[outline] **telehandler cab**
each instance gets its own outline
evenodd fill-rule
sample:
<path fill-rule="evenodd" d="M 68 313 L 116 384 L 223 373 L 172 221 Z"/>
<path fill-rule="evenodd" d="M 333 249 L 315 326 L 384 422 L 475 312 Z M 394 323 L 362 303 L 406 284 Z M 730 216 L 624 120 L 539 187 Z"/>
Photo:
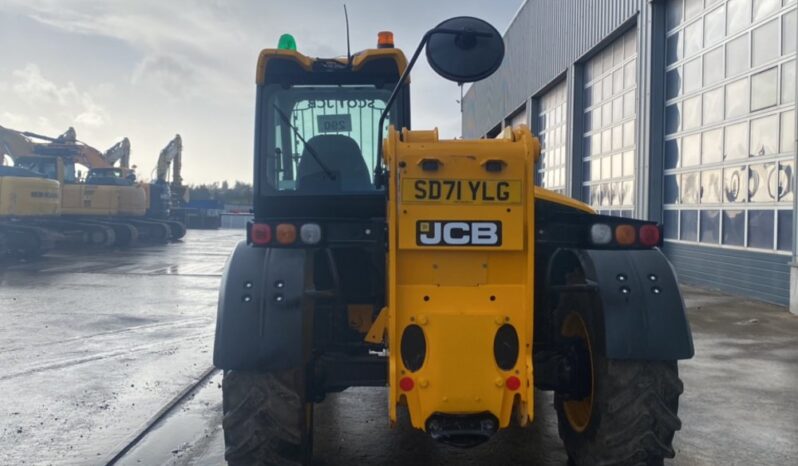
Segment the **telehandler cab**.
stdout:
<path fill-rule="evenodd" d="M 223 388 L 225 455 L 229 465 L 311 463 L 314 406 L 329 393 L 355 386 L 387 386 L 390 423 L 396 423 L 399 406 L 408 411 L 411 424 L 441 442 L 464 447 L 477 445 L 512 423 L 523 426 L 535 417 L 533 389 L 553 391 L 560 435 L 572 464 L 657 464 L 674 455 L 672 439 L 681 424 L 676 412 L 682 388 L 676 362 L 694 355 L 691 335 L 673 269 L 660 250 L 661 228 L 656 223 L 599 215 L 583 204 L 533 185 L 540 144 L 524 126 L 493 140 L 440 140 L 436 130 L 410 131 L 409 72 L 426 44 L 427 61 L 442 77 L 461 83 L 483 79 L 499 68 L 505 51 L 502 37 L 492 26 L 476 18 L 458 17 L 443 22 L 425 34 L 409 63 L 389 33 L 379 33 L 379 47 L 336 59 L 310 58 L 296 51 L 292 39 L 286 48 L 262 50 L 257 65 L 254 220 L 227 263 L 219 298 L 214 364 L 225 370 Z"/>

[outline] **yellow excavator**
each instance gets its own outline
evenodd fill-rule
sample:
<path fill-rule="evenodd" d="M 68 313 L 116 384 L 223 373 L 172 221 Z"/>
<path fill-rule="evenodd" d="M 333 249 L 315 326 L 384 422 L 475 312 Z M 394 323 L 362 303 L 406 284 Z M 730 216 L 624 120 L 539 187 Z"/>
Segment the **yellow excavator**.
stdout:
<path fill-rule="evenodd" d="M 19 141 L 12 138 L 7 139 L 3 138 L 0 142 L 0 259 L 8 255 L 26 257 L 39 255 L 51 249 L 59 237 L 48 230 L 30 223 L 31 220 L 52 219 L 59 217 L 61 208 L 60 185 L 57 181 L 45 178 L 41 175 L 22 168 L 4 165 L 4 153 L 19 149 Z M 5 130 L 0 126 L 0 135 Z"/>
<path fill-rule="evenodd" d="M 97 149 L 79 142 L 73 128 L 55 138 L 28 132 L 20 132 L 3 128 L 0 132 L 0 144 L 4 144 L 5 151 L 14 161 L 15 167 L 24 169 L 60 183 L 61 193 L 61 218 L 43 220 L 38 223 L 42 227 L 55 230 L 73 237 L 75 232 L 83 232 L 90 244 L 121 245 L 130 244 L 138 239 L 161 241 L 176 239 L 185 233 L 185 228 L 178 222 L 146 217 L 148 203 L 147 191 L 143 185 L 136 182 L 134 173 L 131 168 L 111 166 Z M 77 168 L 78 163 L 90 169 L 84 179 Z"/>
<path fill-rule="evenodd" d="M 172 195 L 173 205 L 181 206 L 187 202 L 187 193 L 186 186 L 183 185 L 182 170 L 182 138 L 178 133 L 167 145 L 161 152 L 158 159 L 156 169 L 155 183 L 168 186 Z M 169 173 L 171 167 L 171 181 L 169 178 Z"/>
<path fill-rule="evenodd" d="M 182 171 L 182 138 L 178 133 L 160 152 L 155 170 L 155 177 L 150 189 L 153 190 L 157 189 L 162 197 L 169 200 L 168 205 L 168 216 L 173 219 L 184 219 L 185 215 L 185 208 L 188 201 L 188 192 L 187 187 L 183 184 Z M 170 177 L 170 167 L 171 169 L 171 180 Z"/>
<path fill-rule="evenodd" d="M 138 183 L 144 190 L 147 201 L 146 216 L 166 222 L 169 226 L 173 240 L 182 238 L 186 233 L 185 223 L 173 218 L 173 208 L 183 205 L 174 196 L 173 187 L 182 187 L 182 179 L 179 174 L 179 162 L 176 162 L 175 181 L 170 185 L 159 178 L 151 183 Z M 119 179 L 136 180 L 136 165 L 130 166 L 130 140 L 126 137 L 112 146 L 102 154 L 102 163 L 95 159 L 87 179 L 95 184 L 101 180 L 106 183 L 112 184 L 117 183 Z M 174 139 L 161 153 L 159 160 L 164 158 L 164 152 L 170 149 L 175 142 Z M 178 153 L 179 159 L 180 143 L 180 135 L 177 135 Z"/>

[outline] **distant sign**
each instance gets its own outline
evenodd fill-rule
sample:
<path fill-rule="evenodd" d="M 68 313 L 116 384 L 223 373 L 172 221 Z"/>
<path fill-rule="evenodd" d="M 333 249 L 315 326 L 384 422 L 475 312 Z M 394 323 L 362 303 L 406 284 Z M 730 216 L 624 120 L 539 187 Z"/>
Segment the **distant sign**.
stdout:
<path fill-rule="evenodd" d="M 352 132 L 351 114 L 337 114 L 335 115 L 317 115 L 318 131 L 321 133 Z"/>

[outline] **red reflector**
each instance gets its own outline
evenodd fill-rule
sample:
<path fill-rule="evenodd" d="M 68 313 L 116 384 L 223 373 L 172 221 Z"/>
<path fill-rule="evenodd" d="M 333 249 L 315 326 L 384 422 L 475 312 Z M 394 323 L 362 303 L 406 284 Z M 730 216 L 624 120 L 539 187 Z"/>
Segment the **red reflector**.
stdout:
<path fill-rule="evenodd" d="M 251 239 L 253 244 L 258 245 L 264 245 L 270 243 L 272 239 L 272 230 L 270 224 L 259 224 L 257 223 L 252 225 L 251 234 Z"/>
<path fill-rule="evenodd" d="M 515 376 L 511 376 L 506 379 L 506 386 L 509 390 L 514 391 L 519 389 L 521 385 L 521 382 L 519 378 Z"/>
<path fill-rule="evenodd" d="M 653 247 L 658 245 L 660 241 L 660 230 L 658 226 L 654 225 L 644 225 L 640 227 L 639 234 L 639 240 L 642 245 L 648 247 Z"/>
<path fill-rule="evenodd" d="M 413 389 L 414 387 L 414 380 L 409 377 L 404 377 L 400 379 L 399 384 L 400 388 L 404 391 L 409 391 Z"/>

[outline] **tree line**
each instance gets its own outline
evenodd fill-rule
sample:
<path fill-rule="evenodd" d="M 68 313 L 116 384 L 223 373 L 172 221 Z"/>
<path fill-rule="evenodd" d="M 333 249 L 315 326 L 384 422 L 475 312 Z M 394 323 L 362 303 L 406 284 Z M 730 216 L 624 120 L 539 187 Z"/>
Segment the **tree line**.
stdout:
<path fill-rule="evenodd" d="M 246 205 L 248 206 L 252 204 L 253 194 L 253 189 L 252 184 L 239 181 L 235 181 L 231 186 L 227 181 L 215 182 L 208 184 L 193 184 L 188 186 L 189 195 L 189 199 L 194 200 L 217 200 L 227 204 Z"/>

